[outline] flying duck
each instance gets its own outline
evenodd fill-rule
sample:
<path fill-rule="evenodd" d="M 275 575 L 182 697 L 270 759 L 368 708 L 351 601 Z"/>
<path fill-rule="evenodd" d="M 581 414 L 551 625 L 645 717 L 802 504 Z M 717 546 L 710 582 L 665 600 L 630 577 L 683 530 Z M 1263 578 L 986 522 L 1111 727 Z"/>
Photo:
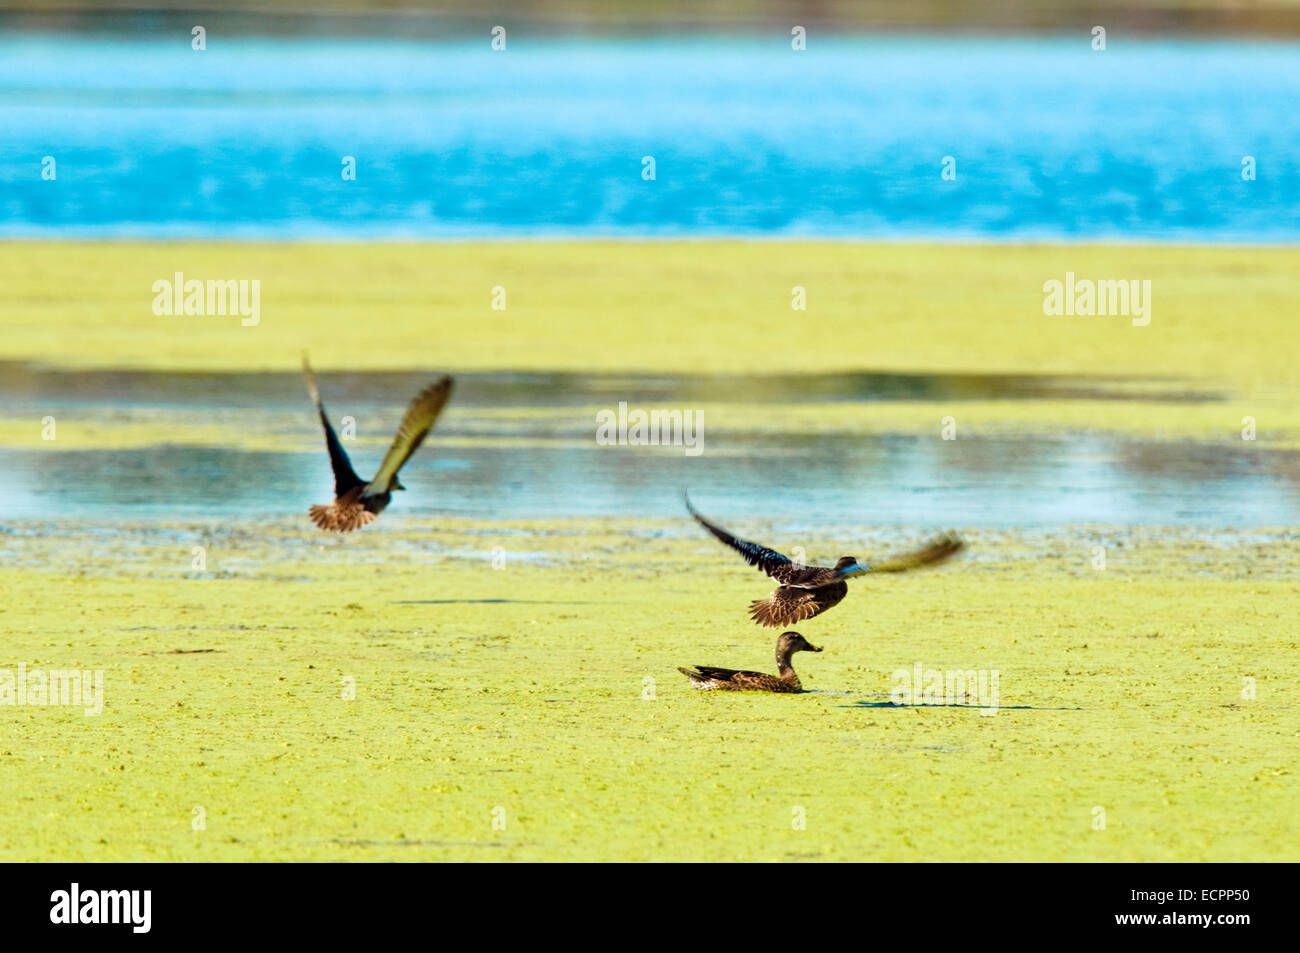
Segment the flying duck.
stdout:
<path fill-rule="evenodd" d="M 768 598 L 750 603 L 750 615 L 756 624 L 769 627 L 784 627 L 810 619 L 837 605 L 848 594 L 846 579 L 864 574 L 900 572 L 943 561 L 961 550 L 964 544 L 958 537 L 947 535 L 935 539 L 920 550 L 865 565 L 852 556 L 841 557 L 833 567 L 811 567 L 797 564 L 786 556 L 769 548 L 736 537 L 703 517 L 685 497 L 686 506 L 693 517 L 716 538 L 742 555 L 747 563 L 758 568 L 781 585 Z"/>
<path fill-rule="evenodd" d="M 453 378 L 443 376 L 423 390 L 413 399 L 402 420 L 392 444 L 373 478 L 368 482 L 361 479 L 355 472 L 325 412 L 314 375 L 304 353 L 303 370 L 308 390 L 317 410 L 323 429 L 335 479 L 335 500 L 327 505 L 312 505 L 308 511 L 316 527 L 329 532 L 350 532 L 369 524 L 390 503 L 392 491 L 407 489 L 398 480 L 397 473 L 429 433 L 446 403 L 452 388 Z"/>
<path fill-rule="evenodd" d="M 775 676 L 751 671 L 735 670 L 705 666 L 679 667 L 679 671 L 688 677 L 696 689 L 703 690 L 756 691 L 788 693 L 802 691 L 799 679 L 791 663 L 791 656 L 798 651 L 822 652 L 821 648 L 810 645 L 799 632 L 788 631 L 781 634 L 777 641 L 775 652 L 779 675 Z"/>

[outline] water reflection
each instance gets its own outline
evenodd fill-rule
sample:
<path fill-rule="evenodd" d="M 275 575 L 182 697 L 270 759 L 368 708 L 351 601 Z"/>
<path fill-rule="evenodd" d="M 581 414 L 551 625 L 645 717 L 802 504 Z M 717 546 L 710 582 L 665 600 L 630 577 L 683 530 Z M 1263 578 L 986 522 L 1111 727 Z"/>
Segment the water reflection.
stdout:
<path fill-rule="evenodd" d="M 976 399 L 1065 400 L 1127 393 L 1125 382 L 1024 377 L 859 374 L 789 377 L 538 374 L 467 374 L 433 439 L 414 457 L 402 476 L 410 492 L 397 498 L 393 512 L 507 519 L 565 516 L 678 516 L 681 488 L 690 486 L 702 509 L 720 518 L 837 521 L 955 527 L 1098 523 L 1287 525 L 1294 521 L 1300 462 L 1294 453 L 1167 442 L 1142 442 L 1105 434 L 939 439 L 934 435 L 804 434 L 782 424 L 782 408 L 831 401 Z M 124 449 L 79 448 L 68 442 L 2 451 L 8 491 L 0 501 L 0 519 L 219 518 L 226 515 L 293 514 L 327 498 L 333 482 L 299 375 L 70 372 L 4 364 L 0 369 L 0 399 L 8 416 L 55 414 L 62 421 L 90 422 L 108 432 L 125 421 L 149 420 L 163 436 L 149 446 Z M 618 399 L 675 407 L 724 400 L 771 406 L 760 430 L 710 428 L 702 456 L 686 457 L 680 449 L 597 446 L 591 409 Z M 396 416 L 394 396 L 411 394 L 430 375 L 424 373 L 326 374 L 331 412 Z M 212 419 L 237 420 L 242 432 L 266 434 L 296 451 L 169 444 L 165 436 Z M 383 454 L 383 443 L 358 441 L 350 450 L 359 469 L 368 472 Z M 1170 384 L 1169 400 L 1209 400 L 1214 396 Z M 563 411 L 539 419 L 543 409 Z"/>
<path fill-rule="evenodd" d="M 1218 400 L 1221 394 L 1173 380 L 1057 375 L 883 373 L 779 374 L 770 375 L 716 374 L 703 375 L 540 372 L 457 373 L 456 404 L 475 407 L 607 405 L 630 396 L 645 404 L 722 403 L 813 403 L 843 401 L 1054 399 L 1176 400 L 1184 403 Z M 44 406 L 105 403 L 123 407 L 225 407 L 262 410 L 279 406 L 299 409 L 304 388 L 299 371 L 247 373 L 54 369 L 24 363 L 0 362 L 0 405 L 8 407 L 21 402 Z M 330 403 L 382 401 L 427 385 L 431 370 L 353 373 L 328 370 Z"/>

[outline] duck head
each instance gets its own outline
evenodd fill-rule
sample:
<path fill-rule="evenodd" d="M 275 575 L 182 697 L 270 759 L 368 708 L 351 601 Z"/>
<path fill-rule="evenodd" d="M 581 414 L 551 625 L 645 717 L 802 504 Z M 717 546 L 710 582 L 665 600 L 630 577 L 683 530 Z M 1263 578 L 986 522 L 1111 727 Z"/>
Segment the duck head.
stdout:
<path fill-rule="evenodd" d="M 855 557 L 849 556 L 843 556 L 837 562 L 834 568 L 841 574 L 848 574 L 856 572 L 865 572 L 868 567 L 861 565 Z"/>
<path fill-rule="evenodd" d="M 800 633 L 793 631 L 788 631 L 781 634 L 778 640 L 776 649 L 778 657 L 783 656 L 787 658 L 792 654 L 799 651 L 821 652 L 822 648 L 811 645 Z"/>

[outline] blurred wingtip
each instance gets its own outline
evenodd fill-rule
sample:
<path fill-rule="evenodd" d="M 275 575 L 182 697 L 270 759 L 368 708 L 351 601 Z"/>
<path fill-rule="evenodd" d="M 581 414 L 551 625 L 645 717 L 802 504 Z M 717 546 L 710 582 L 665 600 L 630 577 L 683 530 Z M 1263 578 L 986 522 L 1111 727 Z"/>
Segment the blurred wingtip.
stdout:
<path fill-rule="evenodd" d="M 694 506 L 689 496 L 688 490 L 684 485 L 682 488 L 682 495 L 685 506 L 689 514 L 695 518 L 700 520 L 700 515 Z"/>

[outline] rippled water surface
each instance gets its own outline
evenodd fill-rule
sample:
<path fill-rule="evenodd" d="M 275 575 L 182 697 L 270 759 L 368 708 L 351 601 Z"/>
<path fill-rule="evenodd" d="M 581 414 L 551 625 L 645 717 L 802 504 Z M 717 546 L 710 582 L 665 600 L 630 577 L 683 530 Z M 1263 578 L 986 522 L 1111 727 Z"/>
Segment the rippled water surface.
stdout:
<path fill-rule="evenodd" d="M 1091 50 L 1088 38 L 813 38 L 806 52 L 791 51 L 788 36 L 565 40 L 518 35 L 505 53 L 492 53 L 488 42 L 257 38 L 213 34 L 205 52 L 191 51 L 187 37 L 144 32 L 132 37 L 0 33 L 0 235 L 295 237 L 618 235 L 851 236 L 965 238 L 1143 238 L 1206 241 L 1297 241 L 1300 227 L 1300 44 L 1112 39 L 1104 53 Z M 45 155 L 57 161 L 54 182 L 40 177 Z M 1257 179 L 1242 180 L 1244 156 L 1255 157 Z M 342 179 L 344 156 L 356 159 L 356 181 Z M 945 155 L 955 160 L 955 181 L 939 176 Z M 654 159 L 654 180 L 643 178 L 647 156 Z"/>
<path fill-rule="evenodd" d="M 409 490 L 393 503 L 405 513 L 510 519 L 559 516 L 680 516 L 682 487 L 689 487 L 699 506 L 743 532 L 751 521 L 962 527 L 1104 523 L 1292 526 L 1300 509 L 1300 463 L 1295 454 L 1239 445 L 1143 442 L 1105 434 L 939 439 L 938 418 L 932 432 L 871 435 L 843 432 L 809 434 L 789 422 L 802 408 L 883 401 L 996 399 L 1068 401 L 1082 397 L 1131 396 L 1123 381 L 1023 377 L 854 374 L 819 377 L 714 377 L 556 374 L 466 374 L 434 434 L 402 473 Z M 196 374 L 52 371 L 0 365 L 0 401 L 11 418 L 55 417 L 65 436 L 24 449 L 0 450 L 7 492 L 0 496 L 0 520 L 49 519 L 202 518 L 295 514 L 329 498 L 333 481 L 318 427 L 298 374 Z M 377 465 L 405 403 L 428 376 L 408 373 L 327 374 L 320 379 L 331 418 L 354 417 L 360 438 L 346 446 L 364 476 Z M 597 445 L 596 412 L 621 402 L 648 409 L 705 407 L 702 454 L 692 457 L 679 448 Z M 97 440 L 136 427 L 155 435 L 140 446 L 116 450 L 77 445 L 76 427 L 87 427 Z M 232 444 L 187 445 L 207 425 L 228 427 Z M 1162 390 L 1162 400 L 1213 401 L 1216 395 L 1173 387 Z M 745 413 L 731 421 L 727 403 L 743 396 Z"/>

